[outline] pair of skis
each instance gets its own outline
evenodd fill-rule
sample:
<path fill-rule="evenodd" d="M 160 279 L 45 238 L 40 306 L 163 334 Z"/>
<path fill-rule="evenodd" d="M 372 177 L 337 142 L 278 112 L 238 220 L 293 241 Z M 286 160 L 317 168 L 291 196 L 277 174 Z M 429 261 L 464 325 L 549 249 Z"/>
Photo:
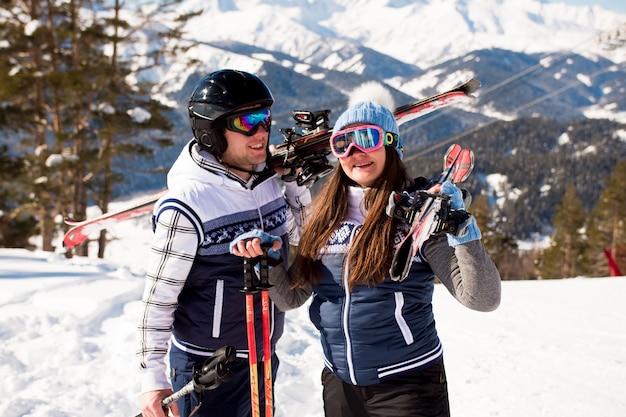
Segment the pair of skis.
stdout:
<path fill-rule="evenodd" d="M 329 126 L 328 120 L 329 110 L 315 112 L 303 111 L 294 111 L 293 116 L 298 126 L 304 127 L 303 135 L 296 133 L 295 129 L 280 129 L 285 139 L 283 144 L 277 146 L 270 157 L 270 165 L 277 167 L 291 168 L 293 173 L 299 168 L 297 176 L 292 179 L 297 181 L 301 185 L 310 185 L 323 176 L 329 173 L 332 168 L 328 161 L 327 157 L 331 152 L 329 142 L 332 130 Z M 72 227 L 64 235 L 63 246 L 68 250 L 81 244 L 93 233 L 113 225 L 120 221 L 136 217 L 150 212 L 156 202 L 166 191 L 150 196 L 140 202 L 129 206 L 117 211 L 103 214 L 94 218 L 83 221 L 78 221 L 66 218 L 64 222 Z M 480 82 L 474 78 L 445 92 L 399 107 L 394 111 L 394 115 L 399 125 L 432 112 L 436 110 L 467 99 L 480 87 Z"/>
<path fill-rule="evenodd" d="M 260 417 L 259 382 L 254 310 L 254 294 L 261 292 L 262 335 L 263 353 L 263 376 L 265 417 L 272 417 L 273 413 L 273 377 L 272 379 L 270 313 L 271 305 L 268 291 L 271 286 L 269 283 L 268 248 L 264 248 L 263 255 L 256 258 L 244 258 L 244 287 L 241 292 L 245 293 L 246 309 L 246 323 L 249 357 L 249 370 L 251 399 L 252 417 Z M 255 267 L 259 263 L 259 286 L 255 285 Z"/>
<path fill-rule="evenodd" d="M 444 230 L 450 233 L 460 233 L 459 224 L 449 221 L 450 212 L 448 204 L 449 196 L 439 193 L 432 193 L 428 191 L 420 191 L 414 196 L 397 193 L 392 194 L 391 199 L 392 210 L 388 209 L 388 214 L 405 220 L 411 224 L 410 230 L 395 251 L 390 270 L 392 280 L 401 281 L 405 279 L 409 272 L 413 258 L 418 252 L 426 240 L 434 233 Z M 457 144 L 452 144 L 448 149 L 444 157 L 444 164 L 443 171 L 435 181 L 429 185 L 441 184 L 448 180 L 454 183 L 459 183 L 467 179 L 473 169 L 474 163 L 474 155 L 470 149 L 465 149 Z M 469 214 L 464 211 L 460 218 L 461 222 L 469 218 Z"/>

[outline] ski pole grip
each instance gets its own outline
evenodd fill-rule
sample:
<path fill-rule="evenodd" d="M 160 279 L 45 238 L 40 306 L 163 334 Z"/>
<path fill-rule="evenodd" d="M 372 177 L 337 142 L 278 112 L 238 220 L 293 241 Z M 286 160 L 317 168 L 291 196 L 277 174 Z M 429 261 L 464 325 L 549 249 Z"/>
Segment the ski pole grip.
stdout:
<path fill-rule="evenodd" d="M 207 389 L 213 389 L 210 387 L 215 387 L 229 376 L 230 371 L 227 364 L 234 361 L 236 357 L 236 350 L 232 345 L 227 345 L 215 351 L 212 356 L 205 361 L 201 366 L 195 367 L 193 380 L 196 384 L 195 390 L 199 392 L 199 391 Z"/>
<path fill-rule="evenodd" d="M 254 271 L 255 259 L 244 258 L 243 262 L 244 266 L 244 286 L 241 291 L 247 294 L 252 294 L 257 292 L 258 290 L 254 283 L 254 275 L 255 275 Z"/>
<path fill-rule="evenodd" d="M 193 379 L 182 388 L 161 401 L 162 407 L 167 416 L 167 411 L 170 406 L 181 398 L 190 393 L 213 389 L 229 379 L 233 374 L 229 369 L 227 364 L 236 360 L 236 348 L 230 345 L 227 345 L 215 351 L 211 357 L 206 360 L 198 370 Z M 134 417 L 144 417 L 141 412 Z"/>
<path fill-rule="evenodd" d="M 260 283 L 259 287 L 266 290 L 272 286 L 269 282 L 269 276 L 268 251 L 272 249 L 272 245 L 268 243 L 266 244 L 262 244 L 263 253 L 260 257 L 259 261 L 260 265 L 260 269 L 259 274 Z"/>

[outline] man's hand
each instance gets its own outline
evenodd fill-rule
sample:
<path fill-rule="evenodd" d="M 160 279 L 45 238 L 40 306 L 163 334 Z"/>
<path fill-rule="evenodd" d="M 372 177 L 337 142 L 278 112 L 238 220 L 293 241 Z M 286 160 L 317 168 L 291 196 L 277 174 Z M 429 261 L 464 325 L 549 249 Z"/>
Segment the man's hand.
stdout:
<path fill-rule="evenodd" d="M 168 415 L 161 405 L 161 401 L 165 398 L 173 394 L 172 389 L 163 389 L 143 393 L 140 398 L 140 404 L 143 417 L 167 417 Z M 180 417 L 177 405 L 174 401 L 169 408 L 170 414 L 176 417 Z"/>
<path fill-rule="evenodd" d="M 263 255 L 263 248 L 271 245 L 271 249 L 267 253 L 269 257 L 276 259 L 280 259 L 280 253 L 279 251 L 282 245 L 282 240 L 278 237 L 269 234 L 260 230 L 256 229 L 238 236 L 230 245 L 230 252 L 234 255 L 249 258 L 254 258 Z"/>
<path fill-rule="evenodd" d="M 241 240 L 235 245 L 231 248 L 231 253 L 237 256 L 249 258 L 254 258 L 263 255 L 263 249 L 261 245 L 261 238 L 251 238 L 253 239 Z M 281 241 L 275 241 L 272 245 L 272 249 L 277 253 L 280 249 L 281 245 Z"/>

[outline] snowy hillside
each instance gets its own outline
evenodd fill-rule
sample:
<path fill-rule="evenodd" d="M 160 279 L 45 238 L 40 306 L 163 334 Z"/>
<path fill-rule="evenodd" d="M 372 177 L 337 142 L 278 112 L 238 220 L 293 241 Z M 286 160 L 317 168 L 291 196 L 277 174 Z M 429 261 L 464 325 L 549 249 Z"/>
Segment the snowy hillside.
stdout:
<path fill-rule="evenodd" d="M 66 259 L 63 255 L 21 250 L 0 249 L 0 372 L 0 408 L 4 417 L 98 416 L 103 417 L 131 417 L 138 412 L 139 387 L 134 360 L 134 328 L 140 308 L 145 255 L 150 237 L 149 219 L 145 217 L 125 222 L 110 233 L 115 239 L 108 248 L 107 261 L 87 258 Z M 626 399 L 622 393 L 626 382 L 626 302 L 626 277 L 612 278 L 503 282 L 502 305 L 493 313 L 473 312 L 461 306 L 439 285 L 435 289 L 434 306 L 439 330 L 444 346 L 452 412 L 454 416 L 473 417 L 498 416 L 505 417 L 626 416 Z M 276 389 L 277 417 L 322 417 L 320 374 L 323 361 L 316 332 L 309 321 L 306 307 L 287 313 L 287 328 L 277 348 L 281 363 Z"/>
<path fill-rule="evenodd" d="M 383 81 L 390 87 L 398 106 L 451 88 L 473 77 L 479 79 L 483 85 L 476 95 L 478 100 L 432 117 L 442 116 L 437 124 L 426 118 L 403 126 L 402 133 L 407 156 L 453 136 L 493 121 L 540 115 L 561 121 L 585 118 L 605 118 L 621 122 L 626 121 L 626 47 L 609 50 L 597 42 L 599 33 L 613 33 L 626 22 L 626 13 L 617 13 L 594 6 L 573 6 L 536 0 L 184 0 L 175 12 L 199 12 L 182 27 L 183 39 L 175 42 L 185 50 L 175 55 L 159 54 L 159 65 L 140 75 L 158 84 L 153 91 L 154 96 L 172 107 L 173 139 L 177 146 L 157 152 L 153 159 L 133 161 L 133 169 L 124 172 L 127 181 L 116 190 L 117 195 L 164 188 L 164 176 L 138 173 L 167 169 L 191 134 L 186 107 L 192 89 L 201 76 L 220 68 L 235 68 L 259 74 L 269 86 L 276 100 L 272 109 L 274 125 L 270 139 L 274 145 L 284 142 L 279 130 L 293 127 L 292 110 L 331 110 L 331 124 L 346 107 L 346 94 L 359 84 L 373 79 Z M 138 60 L 142 52 L 158 47 L 164 38 L 149 36 L 172 21 L 173 13 L 151 17 L 152 24 L 138 29 L 125 53 Z M 144 15 L 155 8 L 155 2 L 135 0 Z M 131 24 L 140 22 L 136 15 L 125 13 Z M 143 144 L 151 140 L 141 135 L 136 139 Z"/>

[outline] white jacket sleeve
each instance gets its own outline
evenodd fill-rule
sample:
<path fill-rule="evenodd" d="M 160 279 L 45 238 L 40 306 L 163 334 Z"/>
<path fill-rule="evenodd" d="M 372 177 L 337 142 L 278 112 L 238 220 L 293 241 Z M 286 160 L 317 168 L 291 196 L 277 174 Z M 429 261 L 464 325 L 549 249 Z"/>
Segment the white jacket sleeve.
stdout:
<path fill-rule="evenodd" d="M 285 187 L 285 195 L 288 207 L 287 214 L 287 224 L 289 236 L 289 240 L 292 245 L 298 245 L 304 222 L 308 214 L 307 207 L 311 202 L 311 194 L 309 189 L 304 186 L 298 186 L 296 182 L 294 181 L 284 183 Z"/>
<path fill-rule="evenodd" d="M 195 225 L 177 210 L 171 209 L 161 212 L 157 221 L 146 269 L 146 280 L 142 300 L 143 307 L 137 329 L 138 348 L 137 352 L 140 368 L 141 393 L 170 387 L 165 361 L 172 330 L 173 314 L 177 306 L 178 297 L 181 292 L 193 263 L 199 243 L 199 237 Z"/>

